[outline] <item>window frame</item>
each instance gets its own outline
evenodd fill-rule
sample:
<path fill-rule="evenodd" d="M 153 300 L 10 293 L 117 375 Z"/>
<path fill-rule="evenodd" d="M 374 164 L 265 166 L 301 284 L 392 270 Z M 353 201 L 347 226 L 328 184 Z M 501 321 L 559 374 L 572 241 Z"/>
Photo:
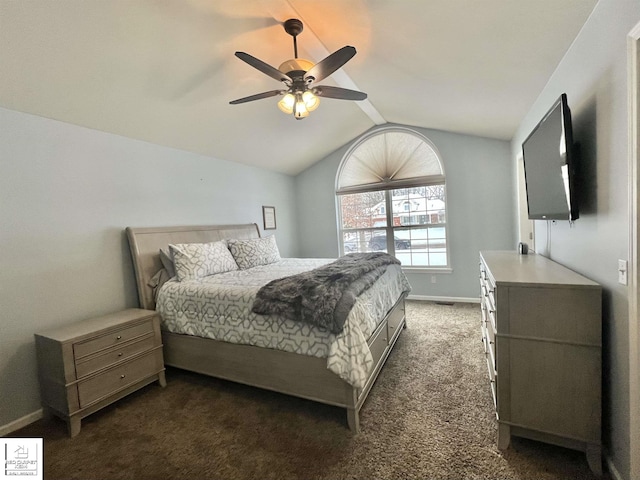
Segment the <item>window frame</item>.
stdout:
<path fill-rule="evenodd" d="M 364 231 L 385 231 L 387 244 L 387 250 L 390 254 L 395 255 L 394 229 L 403 229 L 401 230 L 428 228 L 435 224 L 427 223 L 420 225 L 393 225 L 393 210 L 392 201 L 393 191 L 398 189 L 439 185 L 444 186 L 445 216 L 446 220 L 444 224 L 445 234 L 446 265 L 441 266 L 421 265 L 402 265 L 403 269 L 414 272 L 429 272 L 452 273 L 449 228 L 450 219 L 449 204 L 447 197 L 446 178 L 442 157 L 433 143 L 427 137 L 409 128 L 395 127 L 383 127 L 372 131 L 364 135 L 350 147 L 344 155 L 337 172 L 334 192 L 335 196 L 337 217 L 337 237 L 340 255 L 346 254 L 344 237 L 346 233 Z M 427 145 L 434 153 L 439 164 L 442 174 L 416 177 L 397 182 L 386 180 L 371 184 L 339 188 L 340 182 L 340 176 L 354 151 L 365 142 L 378 135 L 383 134 L 390 131 L 400 132 L 414 136 Z M 385 204 L 382 209 L 386 218 L 386 226 L 348 229 L 343 228 L 342 206 L 341 197 L 348 194 L 366 193 L 366 192 L 384 191 Z M 401 213 L 411 214 L 411 205 L 409 211 Z M 425 214 L 431 216 L 434 212 L 428 212 Z"/>

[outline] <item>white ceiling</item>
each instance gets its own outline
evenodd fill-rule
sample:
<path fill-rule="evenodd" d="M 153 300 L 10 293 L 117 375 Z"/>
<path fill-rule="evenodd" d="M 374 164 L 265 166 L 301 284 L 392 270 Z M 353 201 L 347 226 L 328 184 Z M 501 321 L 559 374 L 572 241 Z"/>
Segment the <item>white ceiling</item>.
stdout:
<path fill-rule="evenodd" d="M 297 174 L 377 123 L 390 122 L 509 140 L 598 1 L 593 0 L 110 0 L 0 0 L 0 106 L 175 148 L 291 174 Z M 279 88 L 281 84 L 233 56 L 235 51 L 246 52 L 277 68 L 282 61 L 293 57 L 292 38 L 282 29 L 283 20 L 300 17 L 305 26 L 298 39 L 299 56 L 316 62 L 345 45 L 355 46 L 358 54 L 322 84 L 358 89 L 369 94 L 365 103 L 322 98 L 320 107 L 304 120 L 298 121 L 278 111 L 277 97 L 231 106 L 229 100 Z"/>

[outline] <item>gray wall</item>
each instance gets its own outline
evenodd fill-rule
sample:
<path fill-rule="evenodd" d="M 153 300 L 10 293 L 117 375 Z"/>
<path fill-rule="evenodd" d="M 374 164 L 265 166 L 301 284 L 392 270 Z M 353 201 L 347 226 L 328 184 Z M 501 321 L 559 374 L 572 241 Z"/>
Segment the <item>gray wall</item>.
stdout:
<path fill-rule="evenodd" d="M 436 273 L 436 283 L 431 283 L 432 273 L 408 273 L 413 295 L 442 298 L 477 298 L 479 294 L 478 271 L 478 251 L 486 249 L 515 249 L 515 200 L 512 182 L 514 167 L 510 159 L 510 150 L 508 142 L 441 131 L 409 127 L 422 134 L 433 142 L 441 155 L 446 175 L 448 231 L 450 242 L 450 259 L 453 273 Z M 335 195 L 335 181 L 340 162 L 351 144 L 344 146 L 296 177 L 296 194 L 298 201 L 299 244 L 301 256 L 334 257 L 338 255 L 337 217 Z"/>
<path fill-rule="evenodd" d="M 262 223 L 262 205 L 276 206 L 278 230 L 274 231 L 283 256 L 297 256 L 294 178 L 235 163 L 205 157 L 0 108 L 0 249 L 3 253 L 0 271 L 0 428 L 40 409 L 33 335 L 42 329 L 137 305 L 137 295 L 128 245 L 122 230 L 128 226 L 145 226 L 232 223 Z"/>
<path fill-rule="evenodd" d="M 565 221 L 549 222 L 535 221 L 536 248 L 539 252 L 602 284 L 604 290 L 603 347 L 604 385 L 604 440 L 616 469 L 625 478 L 629 479 L 629 356 L 627 287 L 617 283 L 617 259 L 628 259 L 629 212 L 628 205 L 628 160 L 627 55 L 626 36 L 640 19 L 640 3 L 636 0 L 600 0 L 591 16 L 529 113 L 523 120 L 512 142 L 512 155 L 515 160 L 523 140 L 560 94 L 566 91 L 573 116 L 574 141 L 581 143 L 581 185 L 578 191 L 582 197 L 580 218 L 572 225 Z"/>

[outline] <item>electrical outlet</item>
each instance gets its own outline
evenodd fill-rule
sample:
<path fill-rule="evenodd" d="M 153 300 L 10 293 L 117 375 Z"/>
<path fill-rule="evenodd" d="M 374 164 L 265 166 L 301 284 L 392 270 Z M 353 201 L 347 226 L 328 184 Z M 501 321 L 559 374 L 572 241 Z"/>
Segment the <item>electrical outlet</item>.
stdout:
<path fill-rule="evenodd" d="M 625 260 L 618 260 L 618 282 L 623 285 L 627 285 L 627 261 Z"/>
<path fill-rule="evenodd" d="M 435 284 L 436 283 L 436 279 L 437 279 L 436 275 L 432 275 L 431 278 L 431 283 Z"/>

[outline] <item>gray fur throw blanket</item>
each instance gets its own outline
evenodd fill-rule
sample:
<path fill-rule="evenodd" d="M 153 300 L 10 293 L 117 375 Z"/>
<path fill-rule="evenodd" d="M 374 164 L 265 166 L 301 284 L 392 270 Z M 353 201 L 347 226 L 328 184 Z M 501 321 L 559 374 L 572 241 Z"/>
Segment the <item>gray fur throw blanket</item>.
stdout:
<path fill-rule="evenodd" d="M 302 273 L 274 280 L 259 289 L 251 311 L 260 314 L 277 314 L 292 320 L 304 322 L 327 329 L 334 333 L 341 333 L 347 317 L 356 301 L 356 297 L 367 289 L 385 272 L 388 265 L 401 263 L 394 257 L 384 252 L 374 252 L 370 253 L 353 253 L 346 255 L 327 265 Z"/>

